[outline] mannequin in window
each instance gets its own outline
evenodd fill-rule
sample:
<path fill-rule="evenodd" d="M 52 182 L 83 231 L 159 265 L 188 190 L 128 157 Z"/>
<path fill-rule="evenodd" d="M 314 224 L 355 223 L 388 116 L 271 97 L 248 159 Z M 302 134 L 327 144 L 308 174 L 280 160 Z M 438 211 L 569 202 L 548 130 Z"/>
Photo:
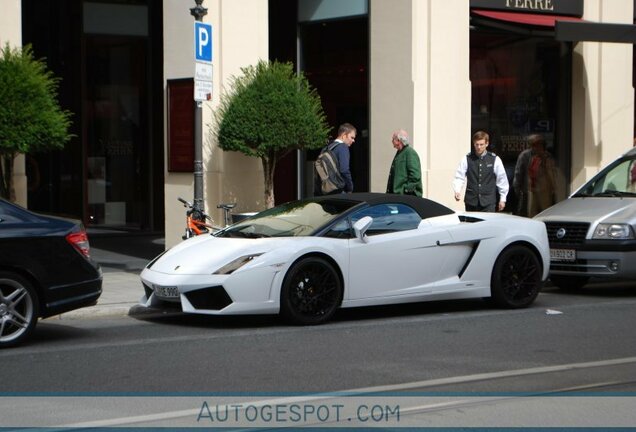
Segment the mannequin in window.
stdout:
<path fill-rule="evenodd" d="M 530 148 L 522 152 L 517 160 L 513 182 L 513 186 L 519 198 L 517 215 L 532 217 L 551 206 L 555 203 L 556 173 L 556 165 L 552 156 L 545 148 L 545 138 L 539 134 L 533 134 L 528 137 Z"/>

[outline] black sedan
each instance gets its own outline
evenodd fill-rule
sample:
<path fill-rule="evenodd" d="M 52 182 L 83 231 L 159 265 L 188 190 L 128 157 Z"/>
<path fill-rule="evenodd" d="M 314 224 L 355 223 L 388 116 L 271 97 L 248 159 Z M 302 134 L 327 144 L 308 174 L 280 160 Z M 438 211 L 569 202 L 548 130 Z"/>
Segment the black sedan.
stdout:
<path fill-rule="evenodd" d="M 91 259 L 89 241 L 83 225 L 78 221 L 41 215 L 29 211 L 0 198 L 0 348 L 17 345 L 25 340 L 33 331 L 39 317 L 44 318 L 96 303 L 101 294 L 102 284 L 102 273 L 98 264 Z"/>

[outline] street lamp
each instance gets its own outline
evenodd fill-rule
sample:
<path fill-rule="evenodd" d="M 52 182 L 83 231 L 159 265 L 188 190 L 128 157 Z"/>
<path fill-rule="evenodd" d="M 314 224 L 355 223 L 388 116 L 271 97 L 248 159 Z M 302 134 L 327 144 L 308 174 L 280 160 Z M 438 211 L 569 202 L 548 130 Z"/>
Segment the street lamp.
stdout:
<path fill-rule="evenodd" d="M 196 6 L 190 9 L 191 15 L 194 16 L 196 21 L 202 21 L 203 16 L 207 15 L 207 8 L 202 7 L 203 0 L 195 0 Z"/>
<path fill-rule="evenodd" d="M 205 209 L 203 197 L 203 188 L 202 133 L 202 101 L 195 101 L 194 114 L 194 119 L 195 123 L 194 128 L 194 191 L 193 208 L 201 212 L 195 212 L 195 214 L 204 214 Z M 195 0 L 196 6 L 190 9 L 190 13 L 195 19 L 195 21 L 202 21 L 203 16 L 207 15 L 207 9 L 202 6 L 203 0 Z"/>

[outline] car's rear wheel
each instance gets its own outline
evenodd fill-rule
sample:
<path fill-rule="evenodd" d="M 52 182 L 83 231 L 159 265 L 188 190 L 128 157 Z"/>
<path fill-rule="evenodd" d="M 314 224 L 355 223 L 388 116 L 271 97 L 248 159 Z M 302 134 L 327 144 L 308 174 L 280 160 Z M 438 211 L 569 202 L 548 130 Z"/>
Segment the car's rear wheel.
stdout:
<path fill-rule="evenodd" d="M 521 308 L 529 306 L 537 298 L 542 286 L 542 274 L 540 262 L 534 252 L 524 245 L 513 245 L 503 250 L 495 262 L 491 278 L 491 293 L 493 302 L 499 307 L 510 308 Z"/>
<path fill-rule="evenodd" d="M 327 260 L 317 257 L 307 257 L 294 264 L 286 275 L 281 292 L 281 312 L 283 316 L 294 324 L 307 325 L 322 324 L 331 318 L 341 303 L 343 289 L 341 281 L 337 271 Z"/>
<path fill-rule="evenodd" d="M 6 272 L 0 272 L 0 348 L 13 346 L 21 343 L 27 338 L 33 330 L 37 322 L 38 316 L 38 296 L 31 284 L 25 279 L 17 274 Z"/>
<path fill-rule="evenodd" d="M 554 285 L 563 290 L 577 290 L 582 288 L 589 281 L 589 277 L 583 276 L 552 275 L 550 277 L 551 281 Z"/>

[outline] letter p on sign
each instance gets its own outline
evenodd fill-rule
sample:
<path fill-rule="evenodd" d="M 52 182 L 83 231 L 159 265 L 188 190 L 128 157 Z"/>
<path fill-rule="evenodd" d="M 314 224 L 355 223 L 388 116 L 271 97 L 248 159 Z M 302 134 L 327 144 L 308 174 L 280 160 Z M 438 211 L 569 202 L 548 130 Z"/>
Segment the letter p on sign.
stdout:
<path fill-rule="evenodd" d="M 210 24 L 196 21 L 194 25 L 195 61 L 211 63 L 212 61 L 212 25 Z"/>

